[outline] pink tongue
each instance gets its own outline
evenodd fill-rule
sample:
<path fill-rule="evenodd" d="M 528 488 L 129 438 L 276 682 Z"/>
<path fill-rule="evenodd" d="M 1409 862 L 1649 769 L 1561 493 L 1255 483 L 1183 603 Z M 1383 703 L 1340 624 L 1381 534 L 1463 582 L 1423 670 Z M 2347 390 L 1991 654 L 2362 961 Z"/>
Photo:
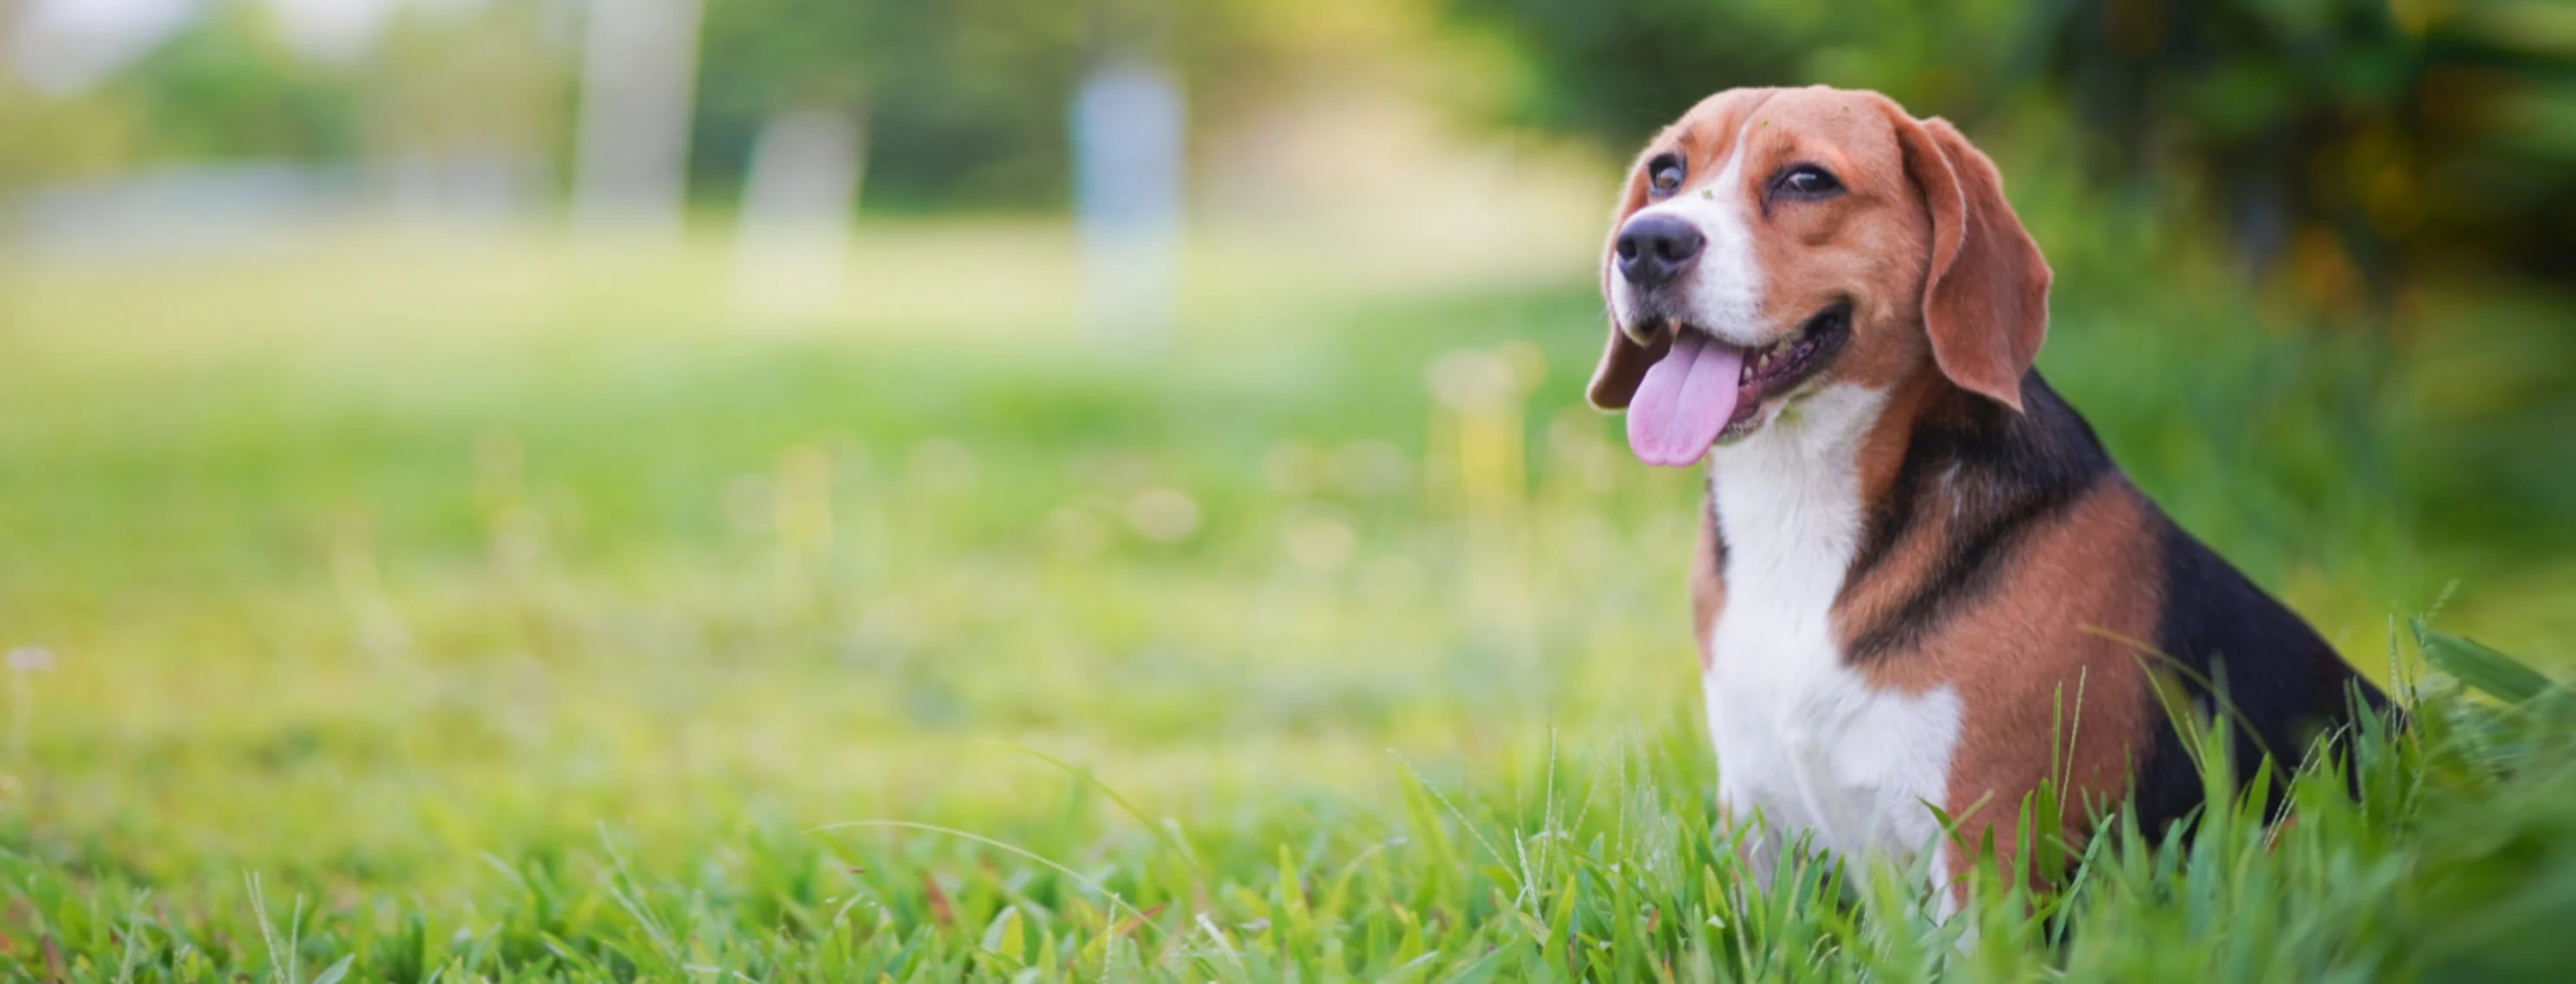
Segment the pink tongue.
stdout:
<path fill-rule="evenodd" d="M 1741 350 L 1715 342 L 1696 332 L 1678 332 L 1670 352 L 1650 368 L 1631 399 L 1627 414 L 1627 432 L 1633 452 L 1648 465 L 1687 466 L 1701 459 L 1733 414 L 1743 356 Z"/>

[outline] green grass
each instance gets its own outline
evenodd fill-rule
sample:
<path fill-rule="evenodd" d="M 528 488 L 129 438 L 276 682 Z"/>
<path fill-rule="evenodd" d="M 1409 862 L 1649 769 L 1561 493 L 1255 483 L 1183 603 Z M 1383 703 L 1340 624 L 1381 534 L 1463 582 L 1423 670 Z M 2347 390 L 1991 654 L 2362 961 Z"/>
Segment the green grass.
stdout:
<path fill-rule="evenodd" d="M 1196 259 L 1183 342 L 1160 358 L 1099 353 L 1069 323 L 1061 236 L 1039 228 L 889 229 L 862 243 L 853 301 L 797 317 L 745 314 L 727 302 L 720 256 L 620 256 L 541 240 L 370 236 L 273 257 L 189 265 L 16 261 L 0 272 L 0 647 L 43 646 L 51 668 L 12 672 L 0 796 L 0 974 L 39 980 L 897 979 L 1135 977 L 1248 980 L 1551 978 L 2259 980 L 2501 976 L 2563 966 L 2576 895 L 2576 780 L 2563 699 L 2473 700 L 2435 683 L 2405 740 L 2367 742 L 2358 805 L 2331 780 L 2301 786 L 2301 822 L 2273 838 L 2231 811 L 2187 847 L 2097 840 L 2071 893 L 1986 901 L 1941 925 L 1899 872 L 1802 870 L 1765 892 L 1742 883 L 1712 823 L 1683 588 L 1693 480 L 1638 467 L 1578 394 L 1601 331 L 1577 255 L 1534 288 L 1504 267 L 1430 286 L 1368 278 L 1380 258 L 1281 256 L 1233 242 Z M 2553 666 L 2567 568 L 2545 550 L 2427 519 L 2487 488 L 2428 466 L 2450 364 L 2395 360 L 2365 336 L 2250 295 L 2178 247 L 2141 272 L 2134 227 L 2039 222 L 2061 277 L 2047 368 L 2147 489 L 2303 611 L 2367 672 L 2417 664 L 2389 613 L 2427 610 L 2461 580 L 2439 622 Z M 1008 292 L 958 274 L 1000 248 L 1028 273 Z M 2033 215 L 2070 214 L 2035 184 Z"/>

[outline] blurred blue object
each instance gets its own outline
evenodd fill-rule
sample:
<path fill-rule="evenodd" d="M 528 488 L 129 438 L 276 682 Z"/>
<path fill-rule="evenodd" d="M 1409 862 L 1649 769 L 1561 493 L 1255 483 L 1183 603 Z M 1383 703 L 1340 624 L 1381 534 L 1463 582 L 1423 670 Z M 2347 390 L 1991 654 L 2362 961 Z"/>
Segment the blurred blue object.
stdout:
<path fill-rule="evenodd" d="M 1075 203 L 1083 257 L 1087 323 L 1094 334 L 1129 349 L 1159 349 L 1173 332 L 1175 268 L 1180 232 L 1185 120 L 1183 99 L 1176 84 L 1164 73 L 1135 62 L 1115 62 L 1101 68 L 1084 81 L 1074 99 L 1071 127 L 1074 155 Z"/>

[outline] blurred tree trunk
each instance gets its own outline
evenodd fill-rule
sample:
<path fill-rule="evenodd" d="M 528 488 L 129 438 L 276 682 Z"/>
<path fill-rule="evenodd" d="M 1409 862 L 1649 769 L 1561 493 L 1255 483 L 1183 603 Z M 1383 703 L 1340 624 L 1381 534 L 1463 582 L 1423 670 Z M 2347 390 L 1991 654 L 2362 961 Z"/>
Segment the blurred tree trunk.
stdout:
<path fill-rule="evenodd" d="M 776 113 L 765 123 L 754 146 L 737 221 L 734 284 L 738 298 L 757 310 L 786 315 L 810 311 L 837 299 L 842 287 L 855 206 L 863 183 L 868 144 L 865 111 L 806 109 Z"/>
<path fill-rule="evenodd" d="M 678 234 L 685 204 L 688 145 L 701 14 L 701 0 L 592 0 L 588 8 L 574 194 L 575 222 L 665 238 Z"/>

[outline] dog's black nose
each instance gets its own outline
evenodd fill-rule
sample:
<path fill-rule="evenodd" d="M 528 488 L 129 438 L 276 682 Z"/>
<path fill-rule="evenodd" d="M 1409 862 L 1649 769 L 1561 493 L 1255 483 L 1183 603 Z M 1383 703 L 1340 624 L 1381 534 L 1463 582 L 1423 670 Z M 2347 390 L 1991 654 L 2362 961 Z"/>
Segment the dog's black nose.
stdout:
<path fill-rule="evenodd" d="M 1689 269 L 1701 254 L 1705 240 L 1695 225 L 1679 217 L 1668 215 L 1648 215 L 1632 220 L 1622 228 L 1616 239 L 1617 268 L 1624 279 L 1640 287 L 1655 287 L 1670 281 Z"/>

